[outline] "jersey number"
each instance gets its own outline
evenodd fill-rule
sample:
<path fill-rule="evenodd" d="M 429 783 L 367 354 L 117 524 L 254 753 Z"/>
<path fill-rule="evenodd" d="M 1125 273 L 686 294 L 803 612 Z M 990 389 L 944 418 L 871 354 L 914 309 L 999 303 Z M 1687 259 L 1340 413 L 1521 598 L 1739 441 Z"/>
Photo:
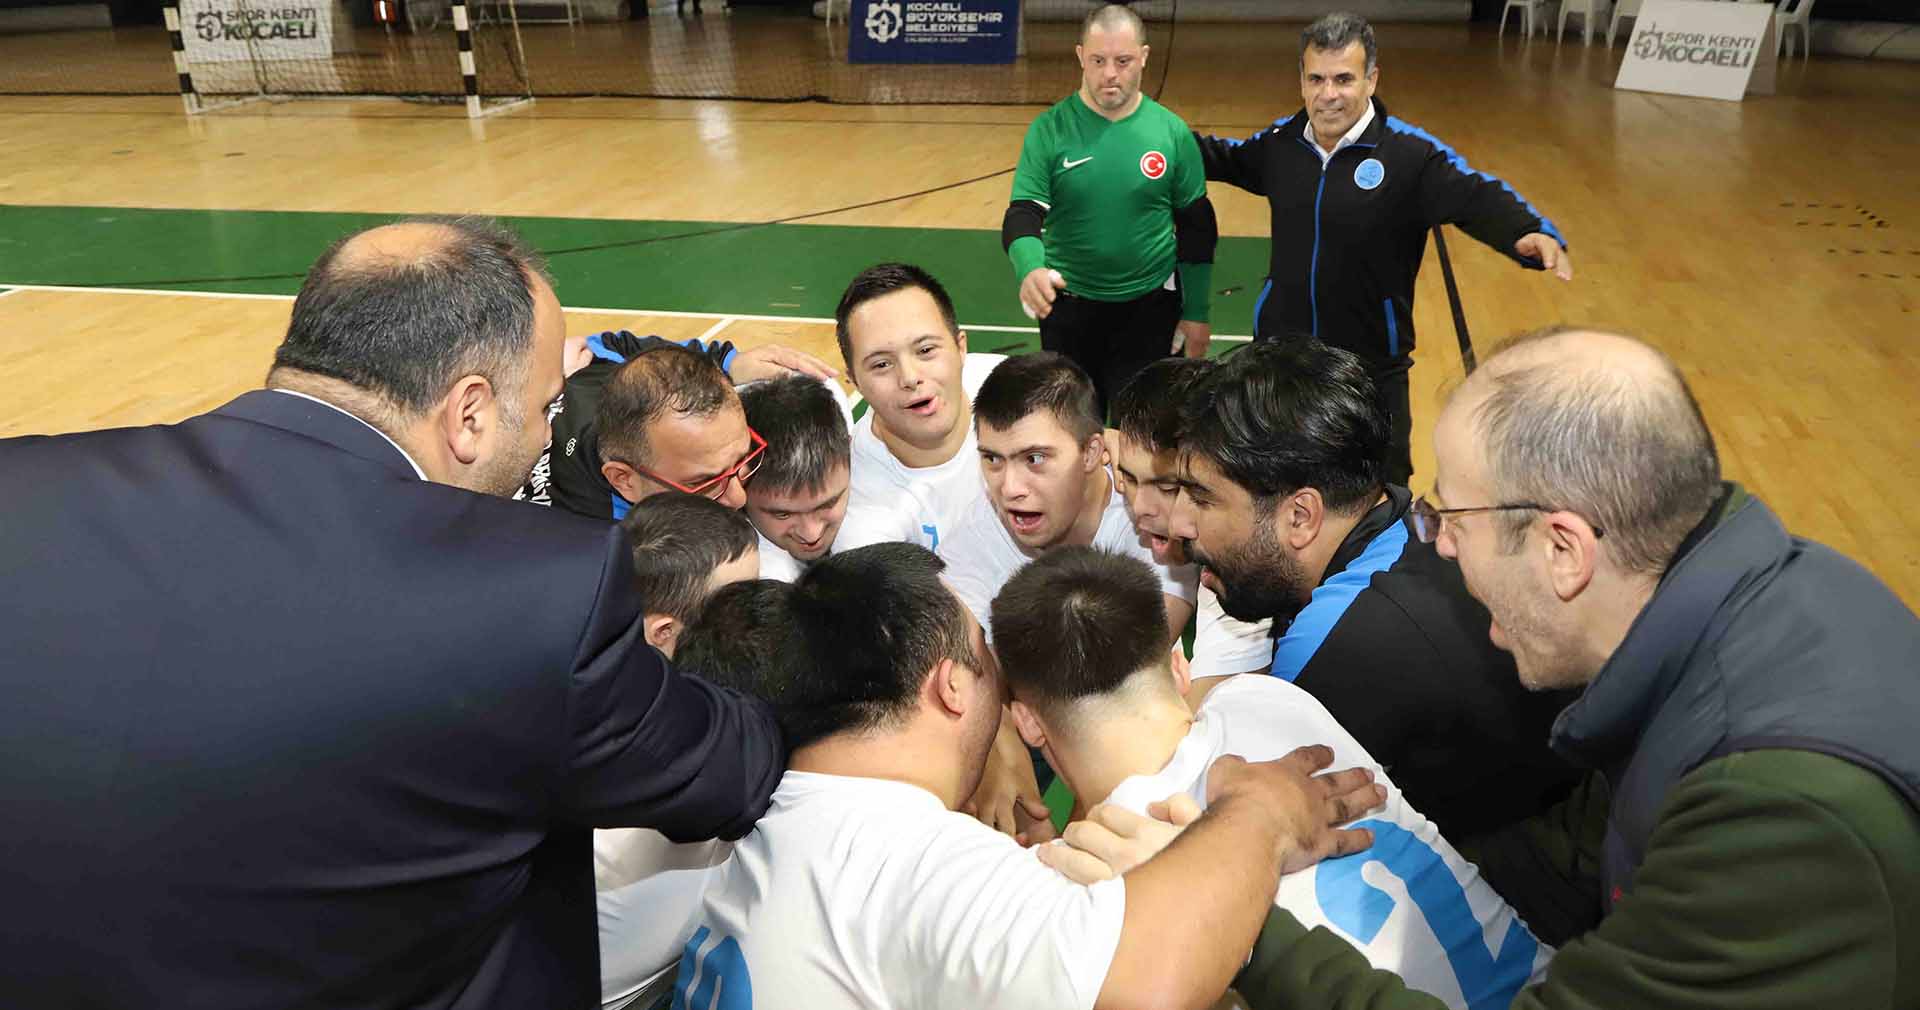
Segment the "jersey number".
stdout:
<path fill-rule="evenodd" d="M 670 1010 L 752 1010 L 753 1004 L 751 983 L 745 958 L 736 940 L 729 936 L 716 945 L 702 959 L 698 953 L 710 935 L 710 930 L 702 925 L 684 947 Z"/>
<path fill-rule="evenodd" d="M 922 524 L 921 531 L 929 537 L 928 549 L 937 551 L 939 540 L 939 536 L 937 526 L 932 524 Z"/>
<path fill-rule="evenodd" d="M 1496 953 L 1488 950 L 1481 924 L 1471 910 L 1464 890 L 1442 858 L 1418 837 L 1392 822 L 1370 819 L 1352 825 L 1372 830 L 1375 844 L 1365 852 L 1322 862 L 1316 870 L 1315 887 L 1324 915 L 1335 925 L 1363 943 L 1370 943 L 1386 923 L 1395 905 L 1395 898 L 1363 880 L 1362 869 L 1367 862 L 1378 862 L 1400 879 L 1443 948 L 1470 1010 L 1504 1010 L 1531 975 L 1538 942 L 1516 916 Z"/>

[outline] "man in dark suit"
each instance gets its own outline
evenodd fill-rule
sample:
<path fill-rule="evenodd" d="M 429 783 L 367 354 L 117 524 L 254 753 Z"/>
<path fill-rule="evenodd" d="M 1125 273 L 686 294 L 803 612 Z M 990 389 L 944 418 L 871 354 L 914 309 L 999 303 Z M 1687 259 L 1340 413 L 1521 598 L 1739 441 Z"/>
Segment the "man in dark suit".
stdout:
<path fill-rule="evenodd" d="M 360 233 L 329 249 L 306 279 L 266 388 L 176 425 L 0 441 L 0 482 L 32 491 L 9 499 L 0 535 L 0 769 L 0 1006 L 413 1007 L 586 1007 L 598 1004 L 591 827 L 644 825 L 681 841 L 744 835 L 763 810 L 785 764 L 781 737 L 763 706 L 674 671 L 644 642 L 625 540 L 619 528 L 507 500 L 546 441 L 545 407 L 562 389 L 563 314 L 539 266 L 512 236 L 482 222 L 416 220 Z"/>

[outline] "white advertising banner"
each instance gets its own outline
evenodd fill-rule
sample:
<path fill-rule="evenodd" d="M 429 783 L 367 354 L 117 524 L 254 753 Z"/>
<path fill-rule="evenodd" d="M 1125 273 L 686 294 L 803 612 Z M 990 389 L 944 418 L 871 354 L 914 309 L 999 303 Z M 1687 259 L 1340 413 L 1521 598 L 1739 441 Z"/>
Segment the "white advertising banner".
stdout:
<path fill-rule="evenodd" d="M 288 2 L 263 2 L 259 0 L 180 0 L 181 29 L 188 60 L 193 63 L 225 63 L 261 60 L 328 60 L 332 55 L 335 6 L 333 0 L 292 0 Z"/>
<path fill-rule="evenodd" d="M 1616 88 L 1740 101 L 1748 92 L 1772 94 L 1775 75 L 1774 6 L 1770 3 L 1741 3 L 1712 0 L 1646 0 L 1639 11 L 1616 82 Z"/>

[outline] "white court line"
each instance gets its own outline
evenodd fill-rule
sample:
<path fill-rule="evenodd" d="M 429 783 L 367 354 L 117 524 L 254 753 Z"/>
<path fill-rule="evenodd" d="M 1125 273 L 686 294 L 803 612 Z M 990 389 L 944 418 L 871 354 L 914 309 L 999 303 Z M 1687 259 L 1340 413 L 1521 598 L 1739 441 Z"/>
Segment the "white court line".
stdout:
<path fill-rule="evenodd" d="M 564 311 L 596 314 L 653 316 L 671 318 L 712 319 L 719 321 L 709 334 L 732 322 L 741 321 L 835 325 L 832 318 L 754 314 L 699 312 L 637 308 L 614 308 L 579 306 L 564 306 Z M 0 287 L 16 291 L 83 292 L 120 295 L 165 296 L 291 301 L 295 296 L 275 294 L 215 292 L 158 288 L 98 287 L 79 285 L 13 284 L 0 280 Z M 963 323 L 961 328 L 969 331 L 1037 334 L 1039 328 Z M 1251 340 L 1249 336 L 1216 334 L 1212 339 L 1231 342 L 1245 342 Z"/>
<path fill-rule="evenodd" d="M 88 292 L 109 294 L 150 296 L 159 295 L 172 295 L 192 297 L 292 301 L 294 296 L 288 295 L 245 293 L 211 292 L 154 288 L 150 289 L 137 288 L 95 287 L 78 285 L 12 284 L 0 281 L 0 286 L 22 291 L 67 292 Z"/>
<path fill-rule="evenodd" d="M 0 288 L 0 298 L 3 298 L 9 295 L 17 293 L 20 289 L 18 288 Z"/>
<path fill-rule="evenodd" d="M 698 337 L 702 344 L 707 343 L 734 321 L 734 317 L 728 316 L 722 318 Z"/>

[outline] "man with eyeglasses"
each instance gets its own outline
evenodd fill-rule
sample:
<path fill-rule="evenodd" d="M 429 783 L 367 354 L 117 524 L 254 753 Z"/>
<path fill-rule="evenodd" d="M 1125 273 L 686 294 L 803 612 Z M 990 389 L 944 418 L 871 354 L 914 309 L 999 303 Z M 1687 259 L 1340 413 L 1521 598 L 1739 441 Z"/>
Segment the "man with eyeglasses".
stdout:
<path fill-rule="evenodd" d="M 739 351 L 730 343 L 692 340 L 677 344 L 658 337 L 619 331 L 591 335 L 575 352 L 563 393 L 551 413 L 552 439 L 516 497 L 598 519 L 618 520 L 641 498 L 671 490 L 700 494 L 737 509 L 745 503 L 744 486 L 766 441 L 748 429 L 733 385 L 796 373 L 830 380 L 834 370 L 813 356 L 775 344 Z"/>
<path fill-rule="evenodd" d="M 1524 336 L 1484 362 L 1443 407 L 1435 434 L 1437 478 L 1425 528 L 1492 613 L 1491 635 L 1515 657 L 1519 681 L 1532 688 L 1585 687 L 1553 727 L 1552 745 L 1612 783 L 1611 806 L 1569 832 L 1544 823 L 1530 833 L 1558 870 L 1599 869 L 1589 899 L 1605 918 L 1560 950 L 1543 980 L 1510 1003 L 1515 1010 L 1584 1007 L 1911 1007 L 1920 1005 L 1920 709 L 1920 618 L 1866 569 L 1825 546 L 1792 536 L 1768 508 L 1739 485 L 1723 481 L 1712 434 L 1675 363 L 1642 342 L 1604 332 L 1546 331 Z M 1351 948 L 1280 913 L 1271 918 L 1240 989 L 1257 1005 L 1429 1010 L 1439 1004 L 1357 959 Z M 1596 852 L 1583 851 L 1578 835 L 1604 837 Z"/>
<path fill-rule="evenodd" d="M 1513 660 L 1489 641 L 1487 612 L 1470 597 L 1458 571 L 1420 537 L 1408 489 L 1382 481 L 1389 426 L 1361 358 L 1317 340 L 1253 344 L 1195 380 L 1187 391 L 1179 425 L 1180 487 L 1167 519 L 1170 536 L 1184 539 L 1226 614 L 1244 621 L 1272 619 L 1276 636 L 1270 672 L 1315 696 L 1369 753 L 1389 769 L 1409 801 L 1466 849 L 1472 837 L 1539 813 L 1566 795 L 1576 775 L 1545 746 L 1549 725 L 1570 694 L 1527 692 L 1514 675 Z"/>

